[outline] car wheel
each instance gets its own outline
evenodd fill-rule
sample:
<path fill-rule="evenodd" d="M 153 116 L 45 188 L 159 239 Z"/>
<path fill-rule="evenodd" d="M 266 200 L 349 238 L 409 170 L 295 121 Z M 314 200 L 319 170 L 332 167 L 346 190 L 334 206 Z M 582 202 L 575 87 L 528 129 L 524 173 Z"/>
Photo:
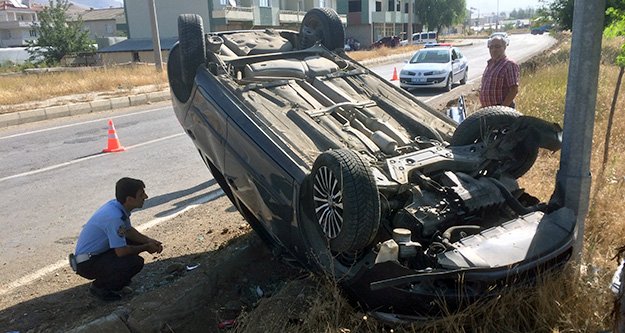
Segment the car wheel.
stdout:
<path fill-rule="evenodd" d="M 467 83 L 468 73 L 468 67 L 466 67 L 464 73 L 463 78 L 460 80 L 460 84 L 463 85 Z"/>
<path fill-rule="evenodd" d="M 310 177 L 312 183 L 310 197 L 312 201 L 313 216 L 331 250 L 335 252 L 349 252 L 361 250 L 370 244 L 378 231 L 380 216 L 380 202 L 377 186 L 372 172 L 359 155 L 350 150 L 344 149 L 326 151 L 318 156 L 313 165 Z"/>
<path fill-rule="evenodd" d="M 318 41 L 329 50 L 333 50 L 344 47 L 344 28 L 338 15 L 333 9 L 325 8 L 314 8 L 307 12 L 302 21 L 299 33 L 300 41 L 300 47 L 303 49 L 311 47 Z"/>
<path fill-rule="evenodd" d="M 456 129 L 450 141 L 451 145 L 465 145 L 492 140 L 494 136 L 505 134 L 509 128 L 521 114 L 513 109 L 505 106 L 489 106 L 481 109 L 472 114 L 463 121 Z M 512 150 L 515 161 L 514 166 L 509 168 L 507 171 L 510 175 L 516 178 L 520 177 L 530 169 L 536 160 L 538 153 L 538 147 L 519 144 Z"/>
<path fill-rule="evenodd" d="M 446 85 L 445 90 L 446 91 L 448 92 L 452 90 L 453 81 L 452 76 L 451 72 L 448 77 Z"/>
<path fill-rule="evenodd" d="M 196 73 L 198 67 L 206 62 L 206 53 L 203 25 L 201 16 L 194 14 L 181 14 L 178 18 L 179 45 L 180 49 L 180 62 L 182 75 L 182 79 L 190 93 Z"/>

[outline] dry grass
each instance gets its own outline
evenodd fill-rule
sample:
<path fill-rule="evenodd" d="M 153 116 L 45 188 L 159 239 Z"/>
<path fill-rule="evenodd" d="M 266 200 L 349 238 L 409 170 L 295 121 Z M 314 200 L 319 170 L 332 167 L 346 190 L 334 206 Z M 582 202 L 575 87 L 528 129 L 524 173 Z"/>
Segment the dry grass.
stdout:
<path fill-rule="evenodd" d="M 376 49 L 358 51 L 348 52 L 347 55 L 351 58 L 357 61 L 362 61 L 368 59 L 380 58 L 388 56 L 395 55 L 399 53 L 412 53 L 424 47 L 421 45 L 408 45 L 394 48 L 383 47 L 375 48 Z"/>
<path fill-rule="evenodd" d="M 539 287 L 510 290 L 498 298 L 470 307 L 459 313 L 424 324 L 393 328 L 394 332 L 595 332 L 612 328 L 611 316 L 613 297 L 609 289 L 610 280 L 617 263 L 612 258 L 615 254 L 615 248 L 625 244 L 625 231 L 621 224 L 621 217 L 625 215 L 625 112 L 625 86 L 621 90 L 612 131 L 609 161 L 603 179 L 597 179 L 603 154 L 603 145 L 609 111 L 613 96 L 619 67 L 614 66 L 614 50 L 625 41 L 621 39 L 604 41 L 598 91 L 591 163 L 592 177 L 592 194 L 590 211 L 585 223 L 583 262 L 580 267 L 570 266 L 562 273 L 555 276 L 544 275 Z M 519 110 L 528 115 L 537 116 L 562 124 L 565 102 L 568 55 L 570 50 L 569 38 L 555 50 L 549 51 L 522 69 L 522 83 L 517 101 Z M 372 320 L 363 320 L 363 314 L 351 308 L 337 293 L 330 283 L 328 287 L 319 289 L 318 301 L 313 304 L 306 324 L 301 325 L 296 332 L 389 332 L 389 328 Z M 522 186 L 543 200 L 548 200 L 554 188 L 555 175 L 559 165 L 560 152 L 552 153 L 542 151 L 534 168 L 520 180 Z M 317 323 L 310 328 L 310 323 Z"/>
<path fill-rule="evenodd" d="M 145 65 L 134 65 L 132 66 L 122 66 L 98 68 L 75 72 L 54 72 L 35 74 L 27 74 L 4 76 L 0 76 L 0 105 L 13 105 L 27 102 L 40 101 L 56 97 L 77 94 L 100 92 L 112 92 L 129 90 L 137 86 L 152 85 L 167 86 L 166 72 L 158 73 L 153 66 Z"/>

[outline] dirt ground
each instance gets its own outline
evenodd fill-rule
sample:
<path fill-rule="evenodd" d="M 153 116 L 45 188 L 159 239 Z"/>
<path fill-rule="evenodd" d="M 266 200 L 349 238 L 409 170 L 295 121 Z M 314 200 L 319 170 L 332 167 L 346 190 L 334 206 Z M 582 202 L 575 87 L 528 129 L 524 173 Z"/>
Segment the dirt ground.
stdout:
<path fill-rule="evenodd" d="M 126 296 L 120 301 L 107 303 L 92 297 L 88 291 L 89 281 L 78 276 L 68 267 L 57 270 L 28 285 L 23 286 L 4 296 L 0 301 L 0 332 L 50 332 L 67 331 L 114 313 L 127 321 L 127 325 L 134 331 L 145 332 L 218 332 L 231 325 L 227 320 L 233 320 L 242 312 L 250 312 L 261 300 L 270 298 L 288 282 L 299 284 L 293 297 L 283 295 L 279 298 L 297 300 L 299 293 L 312 283 L 309 273 L 274 260 L 266 248 L 226 197 L 222 196 L 149 229 L 145 233 L 164 242 L 164 252 L 156 256 L 143 253 L 147 265 L 133 280 L 134 294 Z M 83 327 L 83 332 L 93 331 L 94 327 Z M 109 324 L 100 327 L 115 327 Z M 119 330 L 111 328 L 110 332 Z"/>

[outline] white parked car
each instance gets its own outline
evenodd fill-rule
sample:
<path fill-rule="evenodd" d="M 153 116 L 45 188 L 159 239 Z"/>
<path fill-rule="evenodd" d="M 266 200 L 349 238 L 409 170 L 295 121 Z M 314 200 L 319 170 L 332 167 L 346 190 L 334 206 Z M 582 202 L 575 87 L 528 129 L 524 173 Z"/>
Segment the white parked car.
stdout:
<path fill-rule="evenodd" d="M 505 41 L 507 46 L 508 46 L 510 42 L 509 37 L 509 35 L 505 32 L 495 32 L 490 35 L 489 39 L 491 39 L 496 36 L 501 36 Z"/>
<path fill-rule="evenodd" d="M 433 31 L 427 31 L 429 32 L 424 32 L 414 33 L 412 36 L 410 41 L 406 39 L 407 40 L 404 40 L 400 41 L 400 46 L 413 45 L 424 44 L 437 43 L 437 33 Z"/>
<path fill-rule="evenodd" d="M 400 86 L 405 89 L 422 88 L 443 88 L 449 92 L 452 88 L 453 83 L 458 82 L 465 85 L 468 77 L 468 61 L 458 48 L 446 46 L 426 48 L 418 50 L 403 68 L 400 73 Z"/>

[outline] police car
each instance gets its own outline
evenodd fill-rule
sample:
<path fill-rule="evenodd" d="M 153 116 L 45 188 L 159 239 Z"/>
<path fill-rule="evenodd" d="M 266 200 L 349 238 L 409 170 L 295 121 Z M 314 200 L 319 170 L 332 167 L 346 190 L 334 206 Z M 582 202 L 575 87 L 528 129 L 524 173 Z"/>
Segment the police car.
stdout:
<path fill-rule="evenodd" d="M 414 54 L 408 62 L 402 69 L 399 76 L 400 82 L 400 86 L 405 89 L 424 88 L 443 88 L 447 91 L 451 90 L 454 83 L 466 84 L 468 76 L 468 61 L 459 49 L 455 47 L 446 45 L 432 45 L 420 50 Z"/>

